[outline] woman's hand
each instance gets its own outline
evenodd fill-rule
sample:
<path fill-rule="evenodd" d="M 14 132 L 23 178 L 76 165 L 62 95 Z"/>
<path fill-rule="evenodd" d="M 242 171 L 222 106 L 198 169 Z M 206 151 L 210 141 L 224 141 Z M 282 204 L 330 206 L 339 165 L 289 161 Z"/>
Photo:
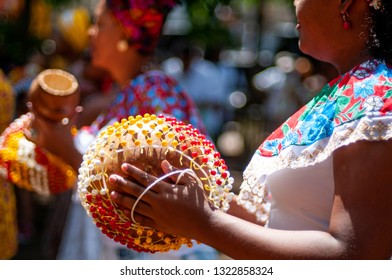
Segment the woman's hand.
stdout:
<path fill-rule="evenodd" d="M 209 222 L 209 218 L 215 209 L 207 200 L 203 189 L 197 183 L 195 179 L 188 175 L 182 176 L 179 183 L 175 185 L 179 175 L 170 176 L 171 182 L 161 180 L 149 189 L 145 188 L 156 182 L 157 178 L 129 164 L 125 163 L 121 167 L 126 177 L 113 174 L 109 177 L 109 181 L 113 189 L 111 193 L 111 198 L 124 212 L 127 217 L 132 219 L 132 208 L 134 221 L 144 226 L 158 229 L 161 231 L 180 236 L 196 239 L 198 234 Z M 163 171 L 167 174 L 175 170 L 167 161 L 163 161 L 162 166 Z"/>
<path fill-rule="evenodd" d="M 24 133 L 27 139 L 34 143 L 38 146 L 61 158 L 75 169 L 77 171 L 83 158 L 74 146 L 73 135 L 71 129 L 76 121 L 77 115 L 76 115 L 66 124 L 59 122 L 54 122 L 43 117 L 33 110 L 25 116 L 28 116 L 28 120 L 24 121 L 25 125 Z"/>

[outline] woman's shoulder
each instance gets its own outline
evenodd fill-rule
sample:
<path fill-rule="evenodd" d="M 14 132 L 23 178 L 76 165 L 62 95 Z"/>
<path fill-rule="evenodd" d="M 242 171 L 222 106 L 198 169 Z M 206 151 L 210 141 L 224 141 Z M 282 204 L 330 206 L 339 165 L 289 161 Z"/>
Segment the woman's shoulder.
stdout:
<path fill-rule="evenodd" d="M 165 83 L 171 85 L 177 85 L 177 84 L 176 80 L 162 71 L 158 69 L 154 69 L 145 72 L 137 77 L 138 80 L 142 80 L 146 82 L 152 82 L 157 83 L 157 82 L 161 83 Z"/>

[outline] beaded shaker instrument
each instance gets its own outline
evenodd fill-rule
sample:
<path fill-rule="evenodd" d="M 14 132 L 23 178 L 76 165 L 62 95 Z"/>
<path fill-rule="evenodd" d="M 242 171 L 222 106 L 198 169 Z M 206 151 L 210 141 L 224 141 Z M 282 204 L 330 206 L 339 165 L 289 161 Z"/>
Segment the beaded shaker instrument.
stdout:
<path fill-rule="evenodd" d="M 34 126 L 31 119 L 25 114 L 16 119 L 5 129 L 0 138 L 0 171 L 7 176 L 8 180 L 18 187 L 33 191 L 43 195 L 55 194 L 63 192 L 74 187 L 77 179 L 75 170 L 55 155 L 45 150 L 45 147 L 39 147 L 25 137 L 24 132 L 24 128 Z M 28 107 L 36 113 L 51 121 L 66 124 L 70 118 L 75 114 L 75 109 L 79 102 L 80 95 L 76 78 L 71 74 L 65 71 L 58 69 L 48 69 L 41 72 L 34 80 L 31 85 L 28 95 Z M 30 128 L 32 136 L 34 129 Z"/>
<path fill-rule="evenodd" d="M 107 177 L 113 173 L 121 174 L 120 167 L 123 162 L 130 163 L 155 176 L 160 180 L 165 176 L 160 166 L 162 161 L 166 159 L 181 172 L 192 173 L 197 180 L 199 186 L 205 190 L 208 201 L 218 209 L 226 212 L 229 208 L 229 203 L 234 195 L 231 191 L 234 180 L 231 176 L 224 161 L 209 140 L 190 125 L 185 124 L 173 118 L 146 114 L 142 116 L 130 117 L 107 127 L 88 148 L 79 171 L 78 191 L 83 206 L 98 228 L 111 239 L 139 252 L 166 252 L 170 250 L 177 250 L 183 245 L 192 246 L 192 240 L 176 236 L 143 226 L 127 218 L 110 198 L 110 184 Z"/>

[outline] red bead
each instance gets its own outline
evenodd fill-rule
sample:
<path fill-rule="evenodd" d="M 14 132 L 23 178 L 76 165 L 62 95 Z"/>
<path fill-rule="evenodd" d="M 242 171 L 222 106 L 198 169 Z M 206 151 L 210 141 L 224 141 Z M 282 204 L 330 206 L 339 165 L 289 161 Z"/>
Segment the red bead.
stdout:
<path fill-rule="evenodd" d="M 192 146 L 194 146 L 198 145 L 198 142 L 196 140 L 192 140 L 191 143 Z"/>
<path fill-rule="evenodd" d="M 131 222 L 127 221 L 124 225 L 124 227 L 129 228 L 131 226 Z"/>
<path fill-rule="evenodd" d="M 351 24 L 349 22 L 345 21 L 343 24 L 343 26 L 345 30 L 349 30 L 351 28 Z"/>

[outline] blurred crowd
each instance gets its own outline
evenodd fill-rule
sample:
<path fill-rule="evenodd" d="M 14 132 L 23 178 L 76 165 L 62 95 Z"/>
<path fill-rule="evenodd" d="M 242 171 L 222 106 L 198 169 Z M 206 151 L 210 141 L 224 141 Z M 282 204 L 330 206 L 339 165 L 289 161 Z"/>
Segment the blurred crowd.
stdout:
<path fill-rule="evenodd" d="M 315 61 L 301 54 L 298 48 L 289 5 L 275 5 L 269 1 L 234 1 L 215 2 L 208 12 L 202 10 L 196 1 L 191 1 L 169 14 L 159 46 L 155 55 L 154 66 L 177 80 L 195 101 L 209 134 L 227 163 L 233 175 L 240 174 L 255 148 L 261 140 L 314 95 L 326 82 L 337 74 L 329 65 Z M 27 112 L 26 95 L 34 77 L 44 69 L 56 68 L 68 71 L 76 77 L 80 87 L 83 122 L 77 123 L 78 129 L 94 120 L 117 90 L 117 85 L 106 71 L 92 65 L 90 61 L 88 29 L 92 21 L 92 8 L 97 1 L 48 1 L 0 0 L 0 127 L 2 131 L 17 117 Z M 0 248 L 7 247 L 4 251 L 0 250 L 0 259 L 56 259 L 67 214 L 69 198 L 65 200 L 61 213 L 53 213 L 53 203 L 63 203 L 50 196 L 44 196 L 15 187 L 0 179 Z M 191 23 L 204 21 L 226 30 L 214 32 L 211 27 L 204 29 Z M 276 8 L 281 10 L 277 14 L 284 18 L 270 19 Z M 56 223 L 48 224 L 51 215 L 56 215 Z M 237 175 L 236 181 L 240 184 L 241 178 Z M 226 34 L 223 39 L 218 35 Z"/>

